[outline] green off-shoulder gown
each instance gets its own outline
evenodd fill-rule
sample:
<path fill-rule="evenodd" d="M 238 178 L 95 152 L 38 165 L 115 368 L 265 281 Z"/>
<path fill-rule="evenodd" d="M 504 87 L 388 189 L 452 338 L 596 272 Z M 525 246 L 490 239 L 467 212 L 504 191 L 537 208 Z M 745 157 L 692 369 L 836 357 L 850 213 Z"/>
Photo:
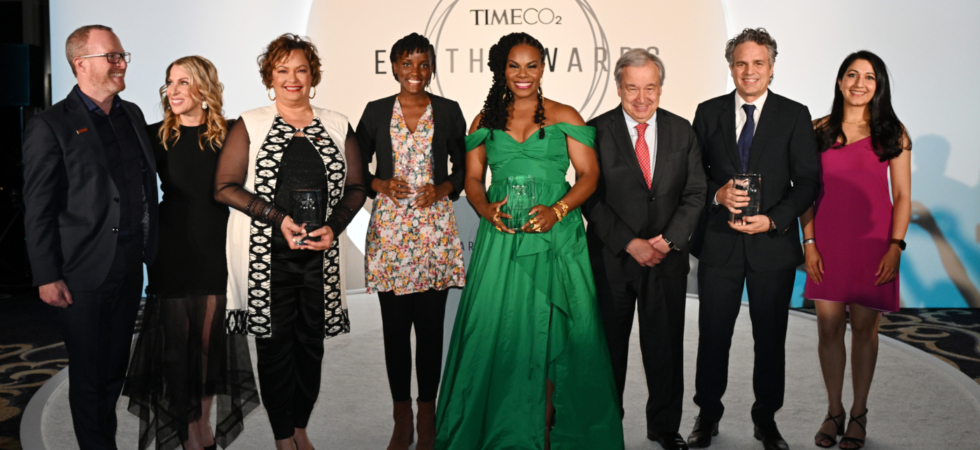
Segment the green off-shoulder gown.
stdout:
<path fill-rule="evenodd" d="M 551 449 L 624 449 L 620 410 L 588 256 L 583 220 L 577 208 L 546 233 L 505 233 L 496 230 L 487 220 L 481 221 L 450 343 L 438 401 L 436 450 L 463 450 L 544 449 L 546 377 L 554 382 L 555 423 L 551 433 Z M 535 188 L 539 203 L 550 207 L 571 188 L 565 178 L 569 165 L 566 136 L 590 147 L 594 145 L 595 128 L 561 123 L 546 126 L 543 140 L 537 132 L 522 144 L 501 130 L 480 129 L 465 138 L 468 151 L 484 143 L 493 181 L 486 195 L 491 203 L 505 198 L 505 181 L 508 176 L 531 175 L 535 177 Z"/>

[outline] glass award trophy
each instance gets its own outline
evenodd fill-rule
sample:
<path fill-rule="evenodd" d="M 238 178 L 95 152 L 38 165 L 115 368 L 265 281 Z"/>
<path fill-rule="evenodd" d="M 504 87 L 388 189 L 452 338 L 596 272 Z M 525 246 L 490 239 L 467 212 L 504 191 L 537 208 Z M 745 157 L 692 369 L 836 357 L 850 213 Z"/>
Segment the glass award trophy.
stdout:
<path fill-rule="evenodd" d="M 425 186 L 429 181 L 427 173 L 428 160 L 424 157 L 410 157 L 408 162 L 401 164 L 400 177 L 405 183 L 409 185 L 411 192 L 407 198 L 399 199 L 398 201 L 404 208 L 412 208 L 415 200 L 419 195 L 419 190 Z"/>
<path fill-rule="evenodd" d="M 291 203 L 293 212 L 292 217 L 293 222 L 297 224 L 305 224 L 305 228 L 308 233 L 320 228 L 323 226 L 324 219 L 323 196 L 321 190 L 317 189 L 296 189 L 291 192 Z M 319 242 L 321 238 L 306 236 L 297 243 L 303 244 L 306 240 Z"/>
<path fill-rule="evenodd" d="M 738 214 L 732 213 L 731 216 L 732 223 L 741 224 L 743 218 L 757 215 L 760 213 L 761 197 L 761 174 L 742 173 L 733 175 L 733 186 L 735 189 L 745 191 L 745 195 L 749 197 L 748 205 L 739 208 L 742 212 Z"/>
<path fill-rule="evenodd" d="M 511 215 L 512 219 L 503 219 L 504 223 L 507 227 L 519 232 L 521 227 L 530 220 L 529 214 L 531 209 L 538 205 L 535 189 L 535 181 L 533 176 L 527 175 L 519 175 L 506 178 L 506 187 L 507 203 L 503 205 L 502 212 Z"/>

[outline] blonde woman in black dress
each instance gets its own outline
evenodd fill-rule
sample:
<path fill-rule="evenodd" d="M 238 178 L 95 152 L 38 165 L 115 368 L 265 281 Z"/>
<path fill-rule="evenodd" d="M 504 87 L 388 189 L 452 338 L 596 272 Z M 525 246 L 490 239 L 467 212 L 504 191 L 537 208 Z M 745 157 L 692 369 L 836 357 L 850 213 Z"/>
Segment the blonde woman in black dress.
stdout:
<path fill-rule="evenodd" d="M 160 204 L 160 250 L 154 264 L 148 269 L 149 281 L 141 331 L 132 358 L 124 393 L 130 397 L 129 410 L 140 418 L 139 449 L 146 449 L 155 438 L 157 449 L 168 450 L 182 447 L 188 450 L 226 448 L 242 432 L 244 417 L 259 404 L 245 335 L 225 333 L 227 273 L 225 251 L 225 237 L 229 209 L 214 200 L 213 189 L 218 153 L 228 132 L 229 125 L 222 115 L 222 86 L 210 61 L 199 56 L 188 56 L 175 61 L 167 68 L 165 85 L 160 88 L 165 120 L 148 127 L 163 191 L 163 200 Z M 217 429 L 212 432 L 210 420 L 212 406 L 217 395 Z"/>

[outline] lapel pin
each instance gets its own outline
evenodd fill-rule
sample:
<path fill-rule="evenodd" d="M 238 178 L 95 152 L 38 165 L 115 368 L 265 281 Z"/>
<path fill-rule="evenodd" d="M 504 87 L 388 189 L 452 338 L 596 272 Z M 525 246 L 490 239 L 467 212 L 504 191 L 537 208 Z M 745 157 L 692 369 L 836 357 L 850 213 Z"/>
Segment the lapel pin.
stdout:
<path fill-rule="evenodd" d="M 77 135 L 78 134 L 81 134 L 87 132 L 88 130 L 87 126 L 86 128 L 84 128 L 76 130 Z"/>

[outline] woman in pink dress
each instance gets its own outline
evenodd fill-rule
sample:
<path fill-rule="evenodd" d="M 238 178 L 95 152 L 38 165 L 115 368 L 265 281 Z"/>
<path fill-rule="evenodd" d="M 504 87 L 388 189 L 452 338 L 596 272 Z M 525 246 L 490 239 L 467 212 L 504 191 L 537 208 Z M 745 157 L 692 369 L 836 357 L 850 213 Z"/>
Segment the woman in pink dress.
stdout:
<path fill-rule="evenodd" d="M 831 114 L 813 122 L 822 164 L 822 190 L 814 205 L 801 216 L 807 274 L 804 297 L 816 301 L 819 337 L 818 351 L 829 402 L 828 413 L 815 438 L 815 445 L 826 448 L 837 444 L 836 436 L 842 436 L 839 448 L 854 449 L 864 447 L 868 395 L 875 368 L 878 348 L 878 323 L 881 312 L 899 310 L 899 266 L 911 210 L 910 139 L 892 109 L 887 68 L 879 57 L 867 50 L 848 55 L 839 69 Z M 842 395 L 846 358 L 844 340 L 849 311 L 852 335 L 851 358 L 854 398 L 846 428 Z"/>

